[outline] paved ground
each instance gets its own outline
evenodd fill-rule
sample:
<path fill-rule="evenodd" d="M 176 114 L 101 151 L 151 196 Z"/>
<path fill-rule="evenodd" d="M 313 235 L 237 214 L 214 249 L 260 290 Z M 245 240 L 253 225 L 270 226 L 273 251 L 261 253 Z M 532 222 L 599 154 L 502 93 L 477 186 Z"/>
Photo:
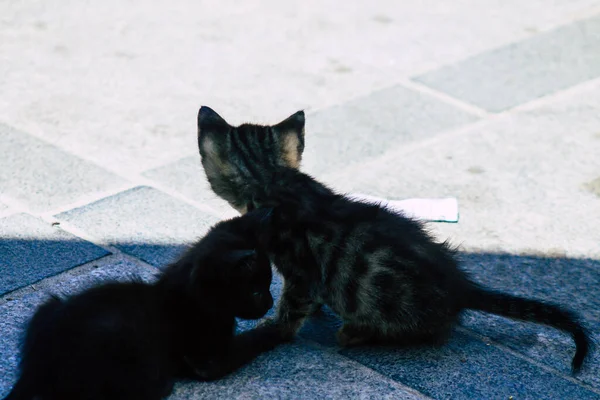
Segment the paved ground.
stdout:
<path fill-rule="evenodd" d="M 457 196 L 462 216 L 458 224 L 431 224 L 436 234 L 462 246 L 464 266 L 489 286 L 562 303 L 580 312 L 600 340 L 600 6 L 598 0 L 482 0 L 399 2 L 388 0 L 353 2 L 313 0 L 286 2 L 272 0 L 245 2 L 172 0 L 160 6 L 151 1 L 4 1 L 0 6 L 0 396 L 7 393 L 14 382 L 18 339 L 24 322 L 49 292 L 78 290 L 107 278 L 148 277 L 180 252 L 182 247 L 232 211 L 206 188 L 196 151 L 195 120 L 198 106 L 208 104 L 233 123 L 248 121 L 275 122 L 303 107 L 308 112 L 306 170 L 339 189 L 394 198 Z M 470 312 L 445 348 L 412 350 L 365 348 L 342 352 L 332 341 L 337 320 L 328 313 L 310 322 L 296 342 L 282 347 L 222 381 L 209 384 L 181 383 L 171 398 L 308 398 L 600 399 L 600 355 L 577 379 L 569 376 L 568 365 L 574 349 L 569 338 L 553 330 Z"/>

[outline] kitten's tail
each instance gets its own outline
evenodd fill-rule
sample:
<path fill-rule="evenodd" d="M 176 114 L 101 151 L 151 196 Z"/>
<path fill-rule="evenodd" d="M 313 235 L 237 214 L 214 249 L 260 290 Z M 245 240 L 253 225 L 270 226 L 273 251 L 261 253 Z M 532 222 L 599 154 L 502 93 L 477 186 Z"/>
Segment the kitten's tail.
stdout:
<path fill-rule="evenodd" d="M 507 317 L 514 319 L 533 322 L 550 326 L 570 334 L 576 344 L 576 352 L 572 361 L 572 369 L 573 373 L 579 372 L 593 344 L 586 330 L 579 321 L 579 317 L 574 313 L 552 304 L 488 290 L 474 285 L 468 292 L 466 308 L 482 311 Z"/>

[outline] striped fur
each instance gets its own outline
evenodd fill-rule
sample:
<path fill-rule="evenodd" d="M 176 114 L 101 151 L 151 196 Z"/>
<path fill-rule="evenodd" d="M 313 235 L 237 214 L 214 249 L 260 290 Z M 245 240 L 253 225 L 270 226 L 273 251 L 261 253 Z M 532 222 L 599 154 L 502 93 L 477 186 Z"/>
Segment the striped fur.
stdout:
<path fill-rule="evenodd" d="M 576 315 L 551 304 L 493 292 L 474 283 L 459 266 L 453 249 L 446 244 L 436 242 L 419 222 L 396 214 L 383 207 L 352 201 L 336 193 L 297 169 L 299 164 L 289 160 L 300 160 L 304 144 L 304 114 L 297 113 L 276 126 L 243 125 L 233 128 L 209 108 L 203 107 L 199 113 L 199 147 L 206 174 L 213 190 L 240 211 L 264 207 L 273 208 L 273 234 L 265 240 L 272 260 L 284 278 L 284 287 L 275 321 L 285 339 L 293 337 L 307 317 L 324 303 L 340 316 L 344 322 L 337 335 L 341 345 L 353 345 L 369 342 L 392 342 L 401 344 L 440 343 L 447 337 L 464 309 L 475 309 L 517 319 L 549 325 L 571 334 L 578 349 L 572 363 L 573 371 L 579 370 L 592 344 Z M 290 154 L 290 149 L 296 149 L 297 154 Z"/>

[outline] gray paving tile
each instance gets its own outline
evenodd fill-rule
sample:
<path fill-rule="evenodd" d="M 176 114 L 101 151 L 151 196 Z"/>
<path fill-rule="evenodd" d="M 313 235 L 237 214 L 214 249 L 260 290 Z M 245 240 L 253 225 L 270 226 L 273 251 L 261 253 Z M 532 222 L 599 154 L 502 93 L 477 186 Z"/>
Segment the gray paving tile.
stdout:
<path fill-rule="evenodd" d="M 148 269 L 123 261 L 102 265 L 88 273 L 67 279 L 52 287 L 29 294 L 23 297 L 12 300 L 0 305 L 0 354 L 0 399 L 7 394 L 17 378 L 18 352 L 18 344 L 23 334 L 27 322 L 35 311 L 37 306 L 47 299 L 49 294 L 70 294 L 78 292 L 107 280 L 128 280 L 135 276 L 147 280 L 153 279 L 153 272 Z"/>
<path fill-rule="evenodd" d="M 217 222 L 217 218 L 150 187 L 141 186 L 131 189 L 76 209 L 56 215 L 58 219 L 67 221 L 90 234 L 115 246 L 125 252 L 141 259 L 155 266 L 163 266 L 175 259 L 189 243 L 203 236 L 211 225 Z"/>
<path fill-rule="evenodd" d="M 457 331 L 447 345 L 439 349 L 429 348 L 400 349 L 388 348 L 358 348 L 342 351 L 343 354 L 393 379 L 411 387 L 435 399 L 507 399 L 511 396 L 516 399 L 553 399 L 557 398 L 582 399 L 600 399 L 599 395 L 572 382 L 544 370 L 524 360 Z"/>
<path fill-rule="evenodd" d="M 89 195 L 125 184 L 123 180 L 115 175 L 86 161 L 80 159 L 38 139 L 0 123 L 0 141 L 2 145 L 0 152 L 0 190 L 4 194 L 13 198 L 25 204 L 34 211 L 42 211 L 75 201 L 85 195 Z"/>
<path fill-rule="evenodd" d="M 334 107 L 327 108 L 307 116 L 306 137 L 306 147 L 303 167 L 308 173 L 318 174 L 361 161 L 381 154 L 387 150 L 407 143 L 424 139 L 442 131 L 475 121 L 477 117 L 464 111 L 430 96 L 399 86 L 395 86 Z"/>
<path fill-rule="evenodd" d="M 227 202 L 219 198 L 212 190 L 209 185 L 202 167 L 199 155 L 194 155 L 179 160 L 161 167 L 147 171 L 143 175 L 170 188 L 174 189 L 185 196 L 214 210 L 221 215 L 226 216 L 232 216 L 238 214 Z"/>
<path fill-rule="evenodd" d="M 72 235 L 39 219 L 26 214 L 16 214 L 0 220 L 0 277 L 0 295 L 35 282 L 44 278 L 49 277 L 109 254 L 106 250 Z"/>
<path fill-rule="evenodd" d="M 415 77 L 414 80 L 491 111 L 501 111 L 593 78 L 600 76 L 600 54 L 597 50 L 600 46 L 600 17 L 595 17 L 570 24 L 523 41 L 480 54 L 452 65 Z"/>
<path fill-rule="evenodd" d="M 282 399 L 418 399 L 423 397 L 411 391 L 406 391 L 370 370 L 360 367 L 343 357 L 316 349 L 300 342 L 279 347 L 271 352 L 263 355 L 249 365 L 236 372 L 223 380 L 211 383 L 192 383 L 178 384 L 170 399 L 208 398 L 213 399 L 262 399 L 267 398 Z"/>

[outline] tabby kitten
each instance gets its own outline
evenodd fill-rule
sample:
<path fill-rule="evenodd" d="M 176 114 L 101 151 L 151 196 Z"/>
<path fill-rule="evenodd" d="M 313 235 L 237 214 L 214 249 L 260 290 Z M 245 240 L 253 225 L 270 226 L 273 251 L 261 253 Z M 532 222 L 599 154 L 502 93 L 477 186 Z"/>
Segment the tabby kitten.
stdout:
<path fill-rule="evenodd" d="M 176 377 L 206 380 L 216 379 L 247 363 L 264 351 L 271 349 L 279 336 L 274 327 L 263 327 L 235 335 L 235 318 L 256 319 L 263 317 L 274 303 L 269 290 L 272 274 L 268 256 L 256 247 L 268 213 L 260 210 L 216 225 L 178 261 L 168 267 L 156 283 L 133 282 L 104 284 L 67 298 L 54 297 L 40 307 L 30 322 L 22 349 L 20 378 L 6 400 L 158 400 L 170 394 Z"/>
<path fill-rule="evenodd" d="M 551 304 L 489 290 L 476 283 L 459 267 L 454 250 L 445 243 L 437 243 L 418 221 L 397 214 L 377 205 L 352 201 L 340 195 L 298 170 L 304 146 L 304 113 L 299 112 L 273 127 L 248 124 L 233 127 L 210 108 L 201 107 L 198 117 L 198 137 L 201 160 L 213 191 L 241 212 L 254 208 L 273 207 L 272 223 L 274 228 L 266 243 L 271 258 L 284 279 L 284 286 L 274 324 L 281 330 L 282 339 L 291 339 L 300 328 L 304 320 L 322 304 L 326 304 L 342 318 L 343 324 L 337 333 L 338 342 L 344 346 L 373 342 L 391 342 L 400 344 L 441 343 L 446 339 L 464 309 L 479 310 L 515 319 L 545 324 L 569 333 L 577 345 L 572 364 L 573 372 L 579 371 L 592 343 L 574 313 Z"/>

